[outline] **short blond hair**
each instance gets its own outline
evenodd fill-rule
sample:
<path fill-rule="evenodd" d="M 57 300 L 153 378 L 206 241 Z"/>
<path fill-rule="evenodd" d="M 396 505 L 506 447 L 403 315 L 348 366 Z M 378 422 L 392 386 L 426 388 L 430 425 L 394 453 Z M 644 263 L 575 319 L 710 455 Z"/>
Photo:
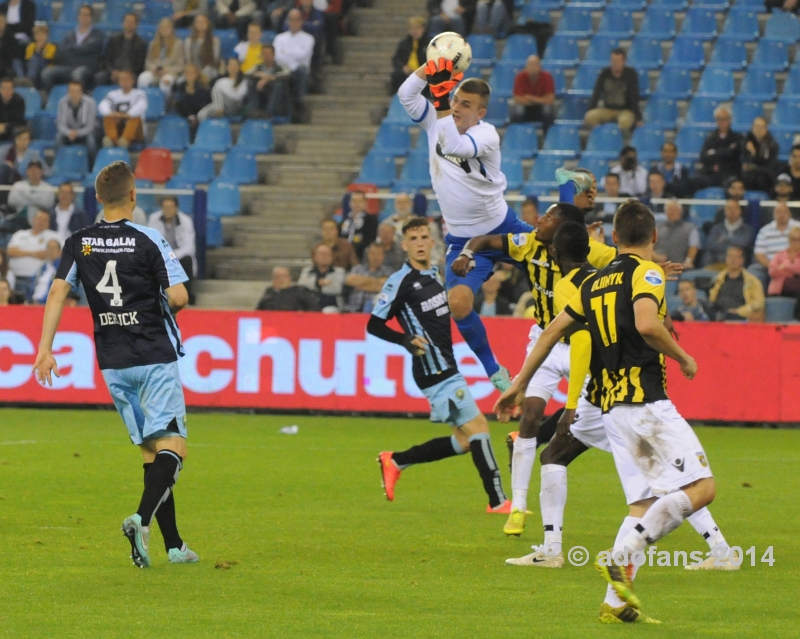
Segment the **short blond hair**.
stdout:
<path fill-rule="evenodd" d="M 419 16 L 414 16 L 408 19 L 408 24 L 409 28 L 418 27 L 424 27 L 426 24 L 426 18 Z"/>
<path fill-rule="evenodd" d="M 42 22 L 40 23 L 36 23 L 33 28 L 32 33 L 37 34 L 35 33 L 43 32 L 49 34 L 50 29 L 47 23 Z"/>

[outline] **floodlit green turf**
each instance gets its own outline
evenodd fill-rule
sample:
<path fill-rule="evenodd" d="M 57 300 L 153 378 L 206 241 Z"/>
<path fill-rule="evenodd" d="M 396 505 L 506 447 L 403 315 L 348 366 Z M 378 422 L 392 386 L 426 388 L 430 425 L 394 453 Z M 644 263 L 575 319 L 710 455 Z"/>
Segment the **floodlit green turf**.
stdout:
<path fill-rule="evenodd" d="M 168 565 L 159 533 L 151 541 L 153 568 L 139 571 L 128 560 L 129 547 L 118 529 L 124 517 L 136 510 L 141 488 L 141 461 L 114 412 L 3 410 L 0 415 L 0 637 L 160 637 L 366 637 L 370 638 L 599 637 L 645 635 L 655 637 L 797 637 L 800 562 L 797 550 L 800 432 L 711 428 L 698 429 L 718 481 L 718 497 L 711 509 L 731 544 L 757 548 L 757 561 L 769 544 L 774 547 L 775 566 L 747 565 L 737 573 L 690 573 L 678 568 L 643 568 L 636 584 L 646 612 L 665 622 L 661 627 L 602 627 L 596 620 L 605 587 L 591 567 L 541 570 L 505 566 L 503 559 L 524 554 L 540 539 L 537 463 L 530 505 L 536 513 L 521 539 L 506 539 L 501 532 L 505 517 L 484 514 L 485 496 L 468 456 L 410 469 L 402 476 L 394 504 L 383 499 L 375 457 L 381 449 L 401 448 L 447 432 L 422 420 L 198 414 L 190 416 L 190 456 L 178 484 L 176 499 L 182 534 L 201 557 L 200 565 Z M 592 450 L 570 468 L 565 542 L 596 552 L 610 546 L 626 510 L 610 456 Z M 706 550 L 702 541 L 687 524 L 659 545 L 660 549 Z M 494 445 L 506 471 L 505 427 L 493 425 Z M 281 425 L 299 424 L 298 436 L 279 435 Z"/>

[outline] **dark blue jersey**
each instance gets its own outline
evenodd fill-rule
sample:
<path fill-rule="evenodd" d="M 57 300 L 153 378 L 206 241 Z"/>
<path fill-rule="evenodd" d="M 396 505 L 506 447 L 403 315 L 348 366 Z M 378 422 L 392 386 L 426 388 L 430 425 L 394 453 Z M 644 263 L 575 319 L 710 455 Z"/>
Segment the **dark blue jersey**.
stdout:
<path fill-rule="evenodd" d="M 97 359 L 101 369 L 117 369 L 175 361 L 182 352 L 179 328 L 169 308 L 164 290 L 188 279 L 168 243 L 156 230 L 123 220 L 111 223 L 102 222 L 73 233 L 65 243 L 56 276 L 77 287 L 79 280 L 83 285 L 92 312 Z"/>
<path fill-rule="evenodd" d="M 450 315 L 446 292 L 438 278 L 436 269 L 421 271 L 413 269 L 407 261 L 401 269 L 391 275 L 385 283 L 372 313 L 385 321 L 396 316 L 405 334 L 425 337 L 429 344 L 425 355 L 413 357 L 413 376 L 419 388 L 428 388 L 450 377 L 458 372 L 453 352 Z"/>

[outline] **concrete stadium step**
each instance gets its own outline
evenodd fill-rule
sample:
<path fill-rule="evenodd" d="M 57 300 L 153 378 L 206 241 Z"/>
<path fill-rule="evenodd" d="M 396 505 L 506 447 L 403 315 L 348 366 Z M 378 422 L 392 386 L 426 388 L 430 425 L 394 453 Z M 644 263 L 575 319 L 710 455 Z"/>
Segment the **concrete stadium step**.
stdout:
<path fill-rule="evenodd" d="M 342 40 L 345 53 L 345 61 L 349 64 L 351 60 L 349 56 L 354 53 L 361 52 L 368 52 L 373 54 L 376 59 L 378 58 L 380 53 L 389 52 L 390 57 L 393 53 L 400 38 L 392 36 L 368 35 L 362 37 L 350 38 Z"/>
<path fill-rule="evenodd" d="M 356 17 L 358 28 L 358 33 L 367 36 L 374 36 L 378 35 L 387 36 L 394 36 L 399 39 L 407 33 L 408 25 L 408 19 L 412 14 L 408 13 L 408 8 L 404 14 L 400 8 L 394 15 L 388 14 L 383 10 L 376 8 L 371 9 L 358 9 Z"/>
<path fill-rule="evenodd" d="M 196 308 L 245 309 L 253 309 L 266 288 L 270 285 L 270 281 L 246 280 L 199 280 L 194 283 L 197 300 Z"/>
<path fill-rule="evenodd" d="M 279 266 L 289 268 L 292 274 L 292 279 L 296 280 L 301 269 L 310 263 L 310 259 L 259 258 L 233 257 L 223 256 L 217 257 L 216 253 L 224 249 L 217 249 L 209 254 L 209 265 L 214 278 L 228 280 L 251 280 L 262 281 L 266 278 L 270 277 L 272 268 Z"/>

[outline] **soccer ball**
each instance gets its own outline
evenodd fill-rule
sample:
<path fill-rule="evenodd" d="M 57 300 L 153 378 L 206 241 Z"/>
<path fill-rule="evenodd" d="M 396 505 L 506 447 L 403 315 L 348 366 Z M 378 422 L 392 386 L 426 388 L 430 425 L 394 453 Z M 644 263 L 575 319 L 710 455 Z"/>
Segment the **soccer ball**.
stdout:
<path fill-rule="evenodd" d="M 437 61 L 441 58 L 452 60 L 454 70 L 461 72 L 465 72 L 471 63 L 472 55 L 471 47 L 462 36 L 454 32 L 443 32 L 433 38 L 430 42 L 427 48 L 427 59 Z"/>

